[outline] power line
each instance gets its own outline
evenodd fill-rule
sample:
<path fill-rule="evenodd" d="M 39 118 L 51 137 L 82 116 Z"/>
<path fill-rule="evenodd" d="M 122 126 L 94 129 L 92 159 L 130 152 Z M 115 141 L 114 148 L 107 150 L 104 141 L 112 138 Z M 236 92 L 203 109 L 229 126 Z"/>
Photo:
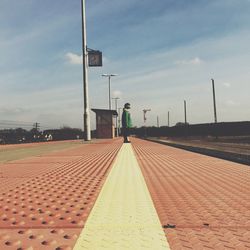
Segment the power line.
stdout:
<path fill-rule="evenodd" d="M 7 129 L 12 129 L 23 128 L 29 130 L 34 128 L 38 130 L 46 130 L 61 129 L 59 128 L 63 126 L 58 125 L 58 126 L 46 124 L 42 124 L 38 122 L 19 121 L 7 120 L 0 120 L 0 130 Z"/>

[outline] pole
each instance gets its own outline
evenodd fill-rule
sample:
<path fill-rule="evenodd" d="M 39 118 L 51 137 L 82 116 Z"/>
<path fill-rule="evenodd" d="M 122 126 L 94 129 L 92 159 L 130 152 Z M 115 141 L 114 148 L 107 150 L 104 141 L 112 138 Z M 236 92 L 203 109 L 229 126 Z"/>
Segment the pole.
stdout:
<path fill-rule="evenodd" d="M 157 116 L 157 126 L 159 129 L 159 116 Z"/>
<path fill-rule="evenodd" d="M 143 113 L 144 127 L 144 136 L 146 139 L 147 134 L 146 127 L 146 112 L 147 112 L 144 108 Z"/>
<path fill-rule="evenodd" d="M 85 4 L 85 0 L 81 0 L 81 4 L 82 24 L 82 51 L 83 55 L 82 59 L 83 67 L 83 85 L 84 105 L 84 140 L 86 141 L 90 141 L 91 139 L 90 120 L 89 103 L 88 94 L 88 71 L 87 66 L 88 68 L 87 48 L 86 29 L 86 23 Z"/>
<path fill-rule="evenodd" d="M 112 108 L 111 105 L 112 107 L 111 103 L 112 105 L 111 100 L 111 77 L 116 76 L 118 75 L 116 74 L 102 74 L 103 77 L 108 77 L 109 81 L 108 83 L 109 87 L 108 85 L 109 97 L 109 110 L 113 109 Z"/>
<path fill-rule="evenodd" d="M 143 117 L 145 129 L 145 136 L 144 134 L 145 138 L 147 136 L 146 125 L 146 113 L 149 111 L 151 111 L 151 109 L 143 109 Z"/>
<path fill-rule="evenodd" d="M 216 105 L 215 90 L 214 83 L 214 79 L 211 79 L 212 81 L 213 97 L 213 101 L 214 109 L 214 120 L 216 124 L 217 122 L 217 118 Z"/>
<path fill-rule="evenodd" d="M 170 125 L 170 112 L 168 110 L 168 128 Z"/>
<path fill-rule="evenodd" d="M 109 110 L 111 110 L 111 75 L 108 76 L 109 82 Z"/>
<path fill-rule="evenodd" d="M 119 136 L 118 129 L 118 118 L 116 115 L 116 132 L 117 138 Z M 116 107 L 116 111 L 118 111 L 118 109 L 117 102 L 118 98 L 115 99 Z"/>
<path fill-rule="evenodd" d="M 187 124 L 187 120 L 186 107 L 186 100 L 184 100 L 184 110 L 185 122 L 185 126 Z"/>
<path fill-rule="evenodd" d="M 118 127 L 118 118 L 116 115 L 116 136 L 118 137 L 119 136 Z M 121 98 L 117 97 L 115 98 L 111 98 L 115 100 L 115 104 L 116 110 L 118 113 L 118 109 L 117 100 Z"/>
<path fill-rule="evenodd" d="M 121 134 L 121 112 L 120 112 L 122 108 L 118 108 L 119 112 L 118 111 L 119 117 L 118 122 L 119 126 L 118 124 L 119 128 L 119 133 L 118 131 L 119 134 L 117 135 Z"/>

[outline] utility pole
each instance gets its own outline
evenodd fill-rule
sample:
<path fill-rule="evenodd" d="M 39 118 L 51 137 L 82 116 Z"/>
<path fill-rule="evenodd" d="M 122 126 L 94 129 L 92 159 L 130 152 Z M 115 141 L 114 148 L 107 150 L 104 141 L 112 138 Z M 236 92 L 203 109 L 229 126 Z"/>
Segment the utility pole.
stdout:
<path fill-rule="evenodd" d="M 82 26 L 82 50 L 83 58 L 82 56 L 83 70 L 83 85 L 84 105 L 84 140 L 86 141 L 90 141 L 91 139 L 90 117 L 89 105 L 88 88 L 88 61 L 87 48 L 86 29 L 86 23 L 85 4 L 85 0 L 81 0 L 81 6 Z"/>
<path fill-rule="evenodd" d="M 118 118 L 116 115 L 116 136 L 118 137 L 119 136 L 118 125 Z M 115 99 L 115 107 L 118 114 L 118 109 L 117 100 L 121 98 L 117 97 L 116 98 L 112 98 L 114 101 Z"/>
<path fill-rule="evenodd" d="M 170 112 L 168 110 L 168 128 L 170 125 Z"/>
<path fill-rule="evenodd" d="M 111 110 L 111 77 L 116 76 L 118 75 L 116 74 L 102 74 L 103 77 L 108 77 L 108 83 L 109 97 L 109 110 Z"/>
<path fill-rule="evenodd" d="M 159 129 L 159 116 L 157 116 L 157 126 Z"/>
<path fill-rule="evenodd" d="M 214 120 L 216 124 L 217 122 L 217 118 L 216 105 L 215 90 L 214 83 L 214 79 L 211 79 L 212 81 L 213 97 L 213 101 L 214 111 Z"/>
<path fill-rule="evenodd" d="M 187 120 L 186 107 L 186 100 L 184 100 L 184 111 L 185 121 L 185 125 L 187 125 Z"/>
<path fill-rule="evenodd" d="M 37 123 L 33 123 L 35 124 L 33 125 L 36 131 L 37 132 L 38 132 L 40 127 L 40 123 L 36 122 Z"/>
<path fill-rule="evenodd" d="M 111 100 L 111 75 L 108 76 L 109 84 L 109 109 L 110 111 L 112 107 Z"/>

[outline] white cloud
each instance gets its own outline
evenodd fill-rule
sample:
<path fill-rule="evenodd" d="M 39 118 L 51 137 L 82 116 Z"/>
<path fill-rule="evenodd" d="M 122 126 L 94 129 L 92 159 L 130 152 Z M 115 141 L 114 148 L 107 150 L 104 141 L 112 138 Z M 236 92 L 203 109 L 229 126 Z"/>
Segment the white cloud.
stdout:
<path fill-rule="evenodd" d="M 107 57 L 103 56 L 102 57 L 103 63 L 105 64 L 110 63 L 110 61 Z"/>
<path fill-rule="evenodd" d="M 112 92 L 112 96 L 115 97 L 121 98 L 122 96 L 122 92 L 120 90 L 116 90 Z"/>
<path fill-rule="evenodd" d="M 185 32 L 182 37 L 177 34 L 173 34 L 173 39 L 152 39 L 158 42 L 148 50 L 135 56 L 127 53 L 127 49 L 132 50 L 140 46 L 140 36 L 143 40 L 148 31 L 143 28 L 152 21 L 151 17 L 142 22 L 134 23 L 127 22 L 132 26 L 123 29 L 125 33 L 127 28 L 131 31 L 123 34 L 128 35 L 126 42 L 122 42 L 118 39 L 119 35 L 114 24 L 114 31 L 102 39 L 95 39 L 96 31 L 99 38 L 99 28 L 103 30 L 102 26 L 94 28 L 90 41 L 91 46 L 101 49 L 103 53 L 103 68 L 89 68 L 89 86 L 91 107 L 108 107 L 108 96 L 107 79 L 102 80 L 101 74 L 107 72 L 116 72 L 120 75 L 112 83 L 112 93 L 114 97 L 123 97 L 118 102 L 119 106 L 128 101 L 132 104 L 133 124 L 140 126 L 142 122 L 142 108 L 152 108 L 152 112 L 149 112 L 148 125 L 156 123 L 156 115 L 160 116 L 161 124 L 167 121 L 167 110 L 171 111 L 171 125 L 183 119 L 183 98 L 188 100 L 188 118 L 190 123 L 210 121 L 212 116 L 211 93 L 211 84 L 210 79 L 214 78 L 217 83 L 218 109 L 221 120 L 242 119 L 249 116 L 249 83 L 250 76 L 248 51 L 250 34 L 248 29 L 223 33 L 219 36 L 210 36 L 180 45 L 179 41 L 185 38 Z M 0 109 L 1 119 L 6 119 L 30 121 L 38 121 L 43 125 L 51 124 L 55 125 L 68 124 L 74 126 L 81 126 L 83 109 L 82 99 L 82 73 L 78 66 L 70 68 L 61 63 L 62 60 L 74 66 L 82 64 L 82 56 L 78 46 L 72 48 L 73 44 L 78 44 L 81 38 L 79 33 L 69 33 L 71 39 L 60 35 L 67 34 L 62 27 L 66 30 L 70 27 L 69 22 L 71 18 L 80 24 L 80 20 L 71 15 L 64 20 L 67 15 L 53 18 L 53 27 L 50 20 L 44 20 L 28 27 L 21 32 L 8 32 L 0 40 L 0 48 L 3 59 L 0 63 L 1 73 L 1 104 L 5 108 Z M 97 23 L 110 13 L 115 13 L 123 7 L 131 7 L 133 0 L 117 1 L 109 8 L 105 8 L 109 1 L 104 0 L 88 9 L 88 19 Z M 46 64 L 46 61 L 42 61 L 37 65 L 30 63 L 30 58 L 40 58 L 36 51 L 48 54 L 55 67 Z M 166 23 L 179 17 L 170 16 L 172 18 L 155 20 L 154 24 L 161 22 Z M 18 64 L 13 67 L 13 55 L 18 55 Z M 27 60 L 30 64 L 24 65 L 21 59 Z M 22 111 L 22 107 L 30 107 L 30 110 Z M 57 35 L 51 36 L 55 31 L 61 32 Z M 120 47 L 111 45 L 120 42 Z M 160 41 L 166 41 L 163 47 Z M 173 44 L 179 47 L 171 46 L 172 42 L 178 42 Z M 65 39 L 72 42 L 65 44 Z M 112 20 L 106 24 L 113 25 Z M 78 39 L 76 43 L 71 37 Z M 246 18 L 245 27 L 249 18 Z M 90 115 L 95 118 L 94 112 Z M 50 45 L 47 51 L 46 45 Z M 114 39 L 113 44 L 109 42 Z M 10 98 L 12 103 L 10 108 Z M 5 67 L 8 71 L 4 72 Z"/>
<path fill-rule="evenodd" d="M 195 57 L 195 58 L 188 60 L 181 60 L 176 62 L 177 65 L 199 65 L 203 62 L 199 57 Z"/>
<path fill-rule="evenodd" d="M 69 63 L 72 64 L 81 65 L 82 63 L 82 55 L 75 54 L 70 52 L 68 52 L 65 56 Z"/>
<path fill-rule="evenodd" d="M 29 108 L 17 107 L 9 107 L 3 106 L 5 107 L 0 107 L 0 114 L 5 115 L 16 115 L 25 113 L 30 111 L 30 109 Z"/>
<path fill-rule="evenodd" d="M 228 88 L 232 86 L 231 85 L 229 82 L 224 82 L 223 85 L 224 86 Z"/>
<path fill-rule="evenodd" d="M 226 103 L 227 106 L 237 106 L 240 104 L 232 100 L 227 100 Z"/>

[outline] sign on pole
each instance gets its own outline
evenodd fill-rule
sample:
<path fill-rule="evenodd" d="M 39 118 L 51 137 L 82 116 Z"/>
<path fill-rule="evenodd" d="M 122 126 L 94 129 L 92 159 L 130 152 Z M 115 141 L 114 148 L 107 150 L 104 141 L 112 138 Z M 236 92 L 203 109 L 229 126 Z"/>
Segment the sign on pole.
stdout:
<path fill-rule="evenodd" d="M 89 52 L 88 50 L 88 61 L 89 67 L 101 67 L 102 65 L 102 52 L 94 50 L 90 50 Z"/>

